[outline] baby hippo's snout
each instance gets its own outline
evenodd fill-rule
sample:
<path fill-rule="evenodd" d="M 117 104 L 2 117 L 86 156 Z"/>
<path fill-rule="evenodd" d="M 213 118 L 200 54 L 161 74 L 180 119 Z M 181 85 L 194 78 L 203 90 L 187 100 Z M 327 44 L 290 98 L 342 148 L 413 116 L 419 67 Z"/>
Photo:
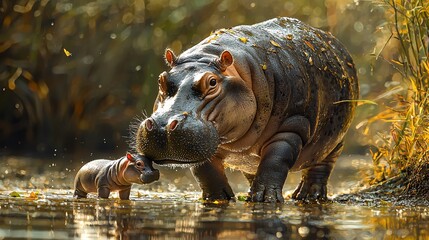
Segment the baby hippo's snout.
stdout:
<path fill-rule="evenodd" d="M 141 155 L 137 155 L 135 163 L 135 168 L 141 172 L 140 178 L 141 182 L 145 184 L 154 182 L 155 181 L 159 180 L 160 174 L 158 169 L 154 169 L 152 165 L 152 161 L 146 157 Z"/>
<path fill-rule="evenodd" d="M 142 154 L 154 160 L 157 164 L 174 163 L 174 164 L 203 162 L 210 158 L 216 150 L 219 142 L 218 134 L 212 123 L 203 120 L 186 112 L 176 114 L 167 113 L 161 114 L 155 113 L 150 117 L 144 120 L 140 125 L 137 135 L 137 150 Z"/>

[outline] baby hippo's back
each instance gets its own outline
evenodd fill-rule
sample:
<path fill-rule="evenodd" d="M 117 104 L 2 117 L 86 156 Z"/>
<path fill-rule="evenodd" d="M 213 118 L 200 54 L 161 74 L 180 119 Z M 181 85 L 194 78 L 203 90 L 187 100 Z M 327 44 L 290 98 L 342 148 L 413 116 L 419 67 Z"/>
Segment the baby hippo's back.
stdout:
<path fill-rule="evenodd" d="M 98 178 L 104 174 L 107 173 L 108 169 L 114 161 L 101 159 L 99 160 L 94 160 L 86 164 L 80 169 L 76 175 L 74 183 L 74 188 L 87 193 L 92 192 L 97 192 L 97 186 Z"/>

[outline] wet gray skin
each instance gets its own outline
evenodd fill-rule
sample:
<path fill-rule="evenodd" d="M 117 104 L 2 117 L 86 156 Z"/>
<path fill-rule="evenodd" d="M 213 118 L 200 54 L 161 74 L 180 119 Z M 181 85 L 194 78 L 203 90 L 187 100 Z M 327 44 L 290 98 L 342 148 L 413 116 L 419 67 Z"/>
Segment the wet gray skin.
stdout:
<path fill-rule="evenodd" d="M 158 164 L 172 164 L 191 168 L 203 192 L 203 198 L 210 200 L 234 198 L 233 193 L 223 169 L 228 167 L 242 171 L 250 183 L 249 201 L 258 202 L 283 202 L 282 188 L 289 171 L 303 170 L 302 180 L 292 197 L 301 200 L 327 201 L 327 182 L 336 160 L 343 148 L 343 138 L 352 120 L 358 96 L 358 81 L 352 59 L 340 42 L 331 35 L 292 18 L 277 18 L 253 25 L 219 30 L 177 57 L 171 50 L 166 49 L 165 58 L 171 69 L 159 76 L 159 94 L 154 106 L 154 113 L 142 122 L 137 132 L 136 145 L 138 152 L 152 159 Z"/>
<path fill-rule="evenodd" d="M 153 168 L 150 160 L 146 157 L 139 155 L 134 156 L 128 153 L 126 156 L 116 160 L 107 160 L 101 159 L 92 161 L 84 165 L 77 173 L 74 182 L 74 197 L 79 198 L 86 198 L 88 193 L 96 192 L 100 198 L 108 198 L 111 191 L 118 191 L 120 199 L 125 200 L 129 199 L 132 184 L 147 184 L 159 179 L 159 171 Z"/>

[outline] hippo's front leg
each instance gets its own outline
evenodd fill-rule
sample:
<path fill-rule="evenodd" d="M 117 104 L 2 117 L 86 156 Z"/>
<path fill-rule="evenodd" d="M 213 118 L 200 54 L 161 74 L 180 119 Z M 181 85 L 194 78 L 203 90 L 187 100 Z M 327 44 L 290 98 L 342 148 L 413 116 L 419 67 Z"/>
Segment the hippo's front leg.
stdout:
<path fill-rule="evenodd" d="M 284 202 L 284 199 L 282 195 L 282 189 L 289 170 L 297 158 L 302 147 L 302 138 L 296 133 L 287 132 L 285 133 L 279 133 L 275 135 L 270 143 L 262 150 L 261 161 L 251 187 L 249 199 L 253 202 Z"/>
<path fill-rule="evenodd" d="M 203 192 L 202 196 L 204 200 L 230 200 L 234 198 L 234 194 L 229 184 L 225 174 L 224 167 L 222 163 L 219 159 L 213 159 L 210 161 L 206 161 L 204 164 L 191 168 L 193 174 L 197 180 Z"/>

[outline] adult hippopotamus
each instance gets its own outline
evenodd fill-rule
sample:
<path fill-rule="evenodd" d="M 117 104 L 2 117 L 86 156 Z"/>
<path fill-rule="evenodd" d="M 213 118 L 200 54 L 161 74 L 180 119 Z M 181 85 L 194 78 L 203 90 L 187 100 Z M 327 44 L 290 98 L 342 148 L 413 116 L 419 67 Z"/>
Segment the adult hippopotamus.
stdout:
<path fill-rule="evenodd" d="M 152 161 L 146 157 L 141 155 L 133 155 L 127 152 L 126 156 L 116 160 L 110 160 L 102 159 L 94 160 L 84 165 L 78 172 L 75 177 L 74 184 L 74 198 L 86 198 L 88 193 L 97 192 L 99 198 L 108 198 L 111 191 L 118 191 L 121 200 L 128 200 L 130 195 L 131 187 L 133 183 L 140 184 L 147 184 L 155 181 L 159 179 L 159 170 L 152 168 Z"/>
<path fill-rule="evenodd" d="M 277 18 L 250 26 L 246 25 L 216 31 L 204 40 L 177 56 L 167 48 L 164 58 L 171 69 L 159 76 L 159 91 L 152 115 L 141 122 L 136 135 L 136 149 L 157 164 L 190 167 L 202 190 L 204 200 L 231 199 L 234 195 L 225 175 L 224 166 L 242 171 L 250 183 L 249 200 L 256 202 L 283 202 L 282 188 L 289 171 L 303 170 L 302 180 L 292 197 L 304 200 L 327 200 L 327 182 L 336 160 L 343 148 L 343 138 L 352 120 L 358 96 L 358 81 L 352 59 L 341 43 L 330 34 L 291 18 Z"/>

